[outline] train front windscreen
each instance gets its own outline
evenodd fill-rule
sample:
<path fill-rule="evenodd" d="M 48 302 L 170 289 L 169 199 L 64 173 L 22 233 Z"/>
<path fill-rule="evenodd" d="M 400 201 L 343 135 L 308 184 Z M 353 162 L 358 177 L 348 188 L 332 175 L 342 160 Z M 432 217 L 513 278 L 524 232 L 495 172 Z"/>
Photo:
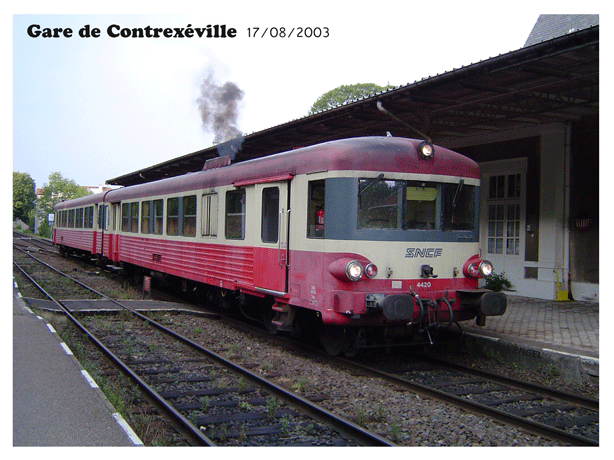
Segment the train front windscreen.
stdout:
<path fill-rule="evenodd" d="M 462 179 L 455 183 L 445 183 L 421 181 L 389 180 L 380 177 L 373 179 L 363 179 L 359 180 L 358 205 L 358 229 L 406 230 L 429 230 L 438 232 L 458 231 L 475 232 L 477 225 L 476 186 L 466 185 Z"/>

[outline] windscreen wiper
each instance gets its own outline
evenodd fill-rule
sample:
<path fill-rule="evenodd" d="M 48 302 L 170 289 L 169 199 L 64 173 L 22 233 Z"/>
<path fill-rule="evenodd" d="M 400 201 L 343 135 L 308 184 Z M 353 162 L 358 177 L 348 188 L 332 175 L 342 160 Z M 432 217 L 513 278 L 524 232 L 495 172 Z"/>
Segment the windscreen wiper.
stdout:
<path fill-rule="evenodd" d="M 464 180 L 462 178 L 459 182 L 455 192 L 452 205 L 453 209 L 455 208 L 461 191 L 464 184 Z"/>
<path fill-rule="evenodd" d="M 365 192 L 365 191 L 371 187 L 376 183 L 382 180 L 384 176 L 384 174 L 382 173 L 377 177 L 373 179 L 366 185 L 364 187 L 360 192 L 359 190 L 359 199 Z"/>

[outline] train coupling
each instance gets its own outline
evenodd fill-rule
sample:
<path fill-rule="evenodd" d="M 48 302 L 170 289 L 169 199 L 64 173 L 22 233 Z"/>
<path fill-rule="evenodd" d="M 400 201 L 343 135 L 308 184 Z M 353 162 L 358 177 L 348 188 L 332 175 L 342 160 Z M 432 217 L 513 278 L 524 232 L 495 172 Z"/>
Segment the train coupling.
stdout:
<path fill-rule="evenodd" d="M 375 294 L 367 294 L 365 297 L 365 307 L 368 313 L 370 311 L 381 310 L 385 318 L 390 321 L 395 321 L 410 320 L 414 317 L 416 304 L 414 295 L 410 294 L 398 294 L 389 295 L 377 293 Z"/>

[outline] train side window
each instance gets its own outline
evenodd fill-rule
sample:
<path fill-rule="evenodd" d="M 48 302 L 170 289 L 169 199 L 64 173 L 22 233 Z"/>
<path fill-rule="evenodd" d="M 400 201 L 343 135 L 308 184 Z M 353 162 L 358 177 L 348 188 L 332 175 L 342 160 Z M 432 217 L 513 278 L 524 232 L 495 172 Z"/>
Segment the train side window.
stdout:
<path fill-rule="evenodd" d="M 189 196 L 183 197 L 182 216 L 182 235 L 191 237 L 196 235 L 196 195 Z"/>
<path fill-rule="evenodd" d="M 154 218 L 153 231 L 154 234 L 163 234 L 163 199 L 153 200 L 153 214 Z"/>
<path fill-rule="evenodd" d="M 263 189 L 262 194 L 262 209 L 261 232 L 261 238 L 263 243 L 277 243 L 278 239 L 279 221 L 279 187 L 271 187 Z"/>
<path fill-rule="evenodd" d="M 143 201 L 141 204 L 141 233 L 146 234 L 151 234 L 151 201 Z"/>
<path fill-rule="evenodd" d="M 106 205 L 100 205 L 99 208 L 98 221 L 98 225 L 99 229 L 104 230 L 108 229 L 107 228 L 107 212 L 108 206 Z"/>
<path fill-rule="evenodd" d="M 225 235 L 227 239 L 245 239 L 245 212 L 246 198 L 245 189 L 238 190 L 228 191 L 226 195 L 226 222 Z"/>
<path fill-rule="evenodd" d="M 70 228 L 74 228 L 75 226 L 75 209 L 72 209 L 68 211 L 68 227 Z"/>
<path fill-rule="evenodd" d="M 179 227 L 179 198 L 169 198 L 167 201 L 167 226 L 166 231 L 167 235 L 175 236 L 178 235 Z"/>
<path fill-rule="evenodd" d="M 128 203 L 123 203 L 122 206 L 122 231 L 125 232 L 129 232 L 130 230 L 130 204 Z"/>
<path fill-rule="evenodd" d="M 324 238 L 324 218 L 325 212 L 324 208 L 325 202 L 325 180 L 318 180 L 316 181 L 310 181 L 308 185 L 308 214 L 307 237 L 310 238 Z"/>
<path fill-rule="evenodd" d="M 130 231 L 134 233 L 138 233 L 139 215 L 139 203 L 137 202 L 133 202 L 135 203 L 131 203 L 131 216 Z"/>
<path fill-rule="evenodd" d="M 75 228 L 83 228 L 83 208 L 78 208 L 76 211 Z"/>
<path fill-rule="evenodd" d="M 93 228 L 94 213 L 94 209 L 92 205 L 88 207 L 84 208 L 84 228 Z"/>
<path fill-rule="evenodd" d="M 203 195 L 202 204 L 203 202 L 202 211 L 202 221 L 201 223 L 203 236 L 217 236 L 218 195 L 215 193 Z"/>

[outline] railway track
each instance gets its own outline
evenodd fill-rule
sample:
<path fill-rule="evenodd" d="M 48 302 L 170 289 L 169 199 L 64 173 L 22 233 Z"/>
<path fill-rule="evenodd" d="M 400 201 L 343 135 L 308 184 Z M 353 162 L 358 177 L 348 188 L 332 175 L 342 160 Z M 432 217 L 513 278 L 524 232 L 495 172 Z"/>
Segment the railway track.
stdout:
<path fill-rule="evenodd" d="M 427 394 L 433 398 L 443 400 L 472 412 L 486 415 L 509 425 L 519 426 L 525 431 L 566 444 L 575 445 L 599 445 L 599 424 L 598 401 L 572 396 L 546 387 L 532 386 L 500 376 L 480 374 L 476 375 L 476 370 L 460 369 L 452 370 L 450 363 L 417 363 L 413 357 L 411 363 L 405 358 L 402 362 L 391 362 L 380 353 L 372 366 L 366 366 L 343 359 L 344 366 L 350 366 L 365 375 L 371 375 L 413 392 Z M 211 405 L 211 397 L 194 395 Z M 200 418 L 197 422 L 205 426 L 211 419 Z M 246 437 L 239 429 L 239 437 Z M 305 343 L 298 346 L 304 350 Z M 223 430 L 220 435 L 224 436 Z"/>
<path fill-rule="evenodd" d="M 351 371 L 378 378 L 412 392 L 422 394 L 454 405 L 477 414 L 481 414 L 506 424 L 516 426 L 533 434 L 574 446 L 599 446 L 599 400 L 562 391 L 542 385 L 522 381 L 502 375 L 468 367 L 430 357 L 412 354 L 410 358 L 400 355 L 385 355 L 381 353 L 362 353 L 359 359 L 333 358 L 335 362 Z M 279 338 L 289 347 L 293 346 L 304 350 L 306 345 L 284 338 Z M 238 323 L 237 327 L 255 330 L 250 326 Z M 322 353 L 319 349 L 311 348 L 314 353 Z"/>
<path fill-rule="evenodd" d="M 406 360 L 401 364 L 397 361 L 387 364 L 386 359 L 379 354 L 377 358 L 367 363 L 341 358 L 337 359 L 344 365 L 380 378 L 409 389 L 464 408 L 475 413 L 483 414 L 507 424 L 514 425 L 534 434 L 575 446 L 599 446 L 599 400 L 571 394 L 550 388 L 430 358 Z"/>
<path fill-rule="evenodd" d="M 13 244 L 22 249 L 31 251 L 36 252 L 45 252 L 58 253 L 52 241 L 45 239 L 22 233 L 13 231 Z"/>
<path fill-rule="evenodd" d="M 306 399 L 271 382 L 175 332 L 158 322 L 94 290 L 29 254 L 30 258 L 54 271 L 56 275 L 72 281 L 83 289 L 114 302 L 126 312 L 115 323 L 109 318 L 79 318 L 31 277 L 24 268 L 15 262 L 15 266 L 47 297 L 54 302 L 79 329 L 126 375 L 131 379 L 154 405 L 169 417 L 191 444 L 204 445 L 395 445 L 389 441 L 349 421 L 339 417 Z"/>

